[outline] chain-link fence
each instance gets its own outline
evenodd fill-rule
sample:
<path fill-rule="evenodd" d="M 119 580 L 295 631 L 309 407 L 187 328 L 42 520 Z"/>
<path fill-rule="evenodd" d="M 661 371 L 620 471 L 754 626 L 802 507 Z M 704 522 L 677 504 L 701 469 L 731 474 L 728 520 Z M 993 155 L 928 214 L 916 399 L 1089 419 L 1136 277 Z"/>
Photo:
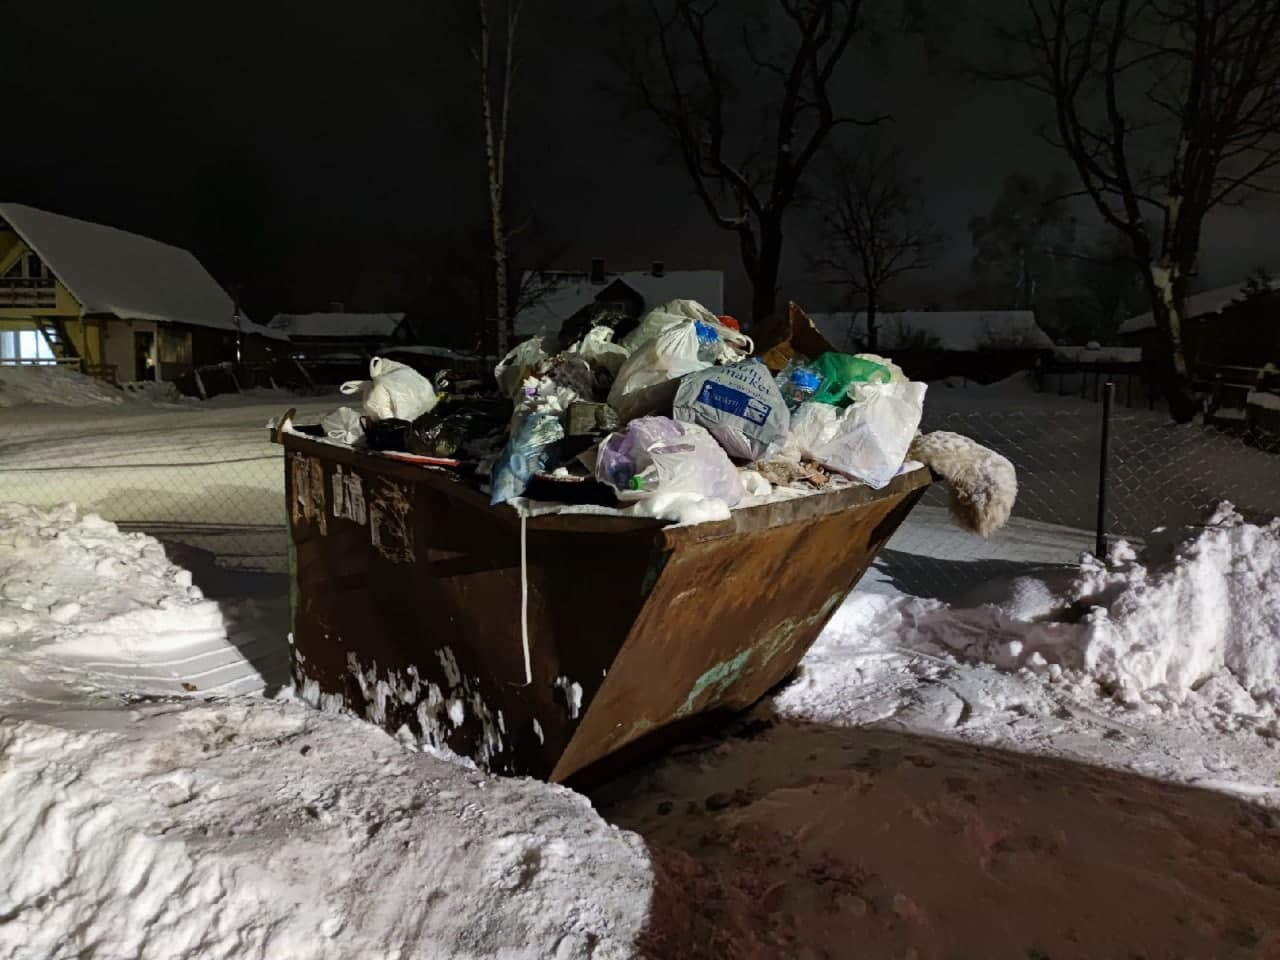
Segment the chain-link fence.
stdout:
<path fill-rule="evenodd" d="M 3 412 L 0 440 L 0 499 L 45 505 L 71 501 L 125 526 L 148 531 L 178 550 L 183 563 L 277 572 L 288 568 L 281 449 L 268 441 L 265 420 L 288 404 L 305 404 L 303 418 L 316 418 L 334 402 L 284 398 L 271 404 L 213 409 L 64 413 L 41 424 L 40 413 Z M 880 576 L 912 594 L 949 596 L 987 579 L 1032 565 L 1070 563 L 1095 545 L 1101 453 L 1102 404 L 1031 394 L 1003 400 L 984 391 L 931 391 L 923 429 L 960 432 L 1006 455 L 1019 470 L 1019 493 L 1011 524 L 988 542 L 958 531 L 946 517 L 946 491 L 932 488 L 889 545 L 879 562 Z M 1109 534 L 1139 540 L 1157 526 L 1197 523 L 1219 500 L 1228 500 L 1255 519 L 1280 515 L 1280 436 L 1237 435 L 1201 425 L 1173 426 L 1162 413 L 1120 408 L 1111 417 L 1107 523 Z"/>
<path fill-rule="evenodd" d="M 74 414 L 51 410 L 0 411 L 0 499 L 47 507 L 72 501 L 84 512 L 94 512 L 127 528 L 147 531 L 177 549 L 181 563 L 279 573 L 288 569 L 281 448 L 269 442 L 265 426 L 271 407 L 235 407 L 223 410 L 144 408 L 126 405 L 112 410 L 76 410 Z"/>
<path fill-rule="evenodd" d="M 954 409 L 966 405 L 949 397 L 946 402 L 927 406 L 923 430 L 947 430 L 966 435 L 1010 458 L 1017 469 L 1019 490 L 1011 524 L 988 542 L 958 532 L 946 518 L 946 493 L 940 486 L 930 490 L 882 555 L 880 566 L 885 579 L 913 594 L 956 598 L 993 577 L 1037 566 L 1072 563 L 1085 551 L 1094 551 L 1098 524 L 1104 406 L 1083 401 L 997 405 L 984 401 L 984 409 Z M 1280 515 L 1280 435 L 1195 425 L 1176 426 L 1162 413 L 1117 408 L 1111 415 L 1104 529 L 1111 539 L 1122 538 L 1139 543 L 1155 528 L 1198 524 L 1215 505 L 1226 499 L 1248 518 L 1260 520 Z"/>

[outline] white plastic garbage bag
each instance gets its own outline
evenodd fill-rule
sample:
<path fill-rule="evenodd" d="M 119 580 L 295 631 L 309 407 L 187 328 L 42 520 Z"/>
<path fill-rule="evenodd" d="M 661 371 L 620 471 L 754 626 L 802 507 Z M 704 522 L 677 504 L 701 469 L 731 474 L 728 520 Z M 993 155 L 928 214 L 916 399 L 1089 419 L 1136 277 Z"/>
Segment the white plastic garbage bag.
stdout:
<path fill-rule="evenodd" d="M 350 445 L 354 445 L 363 439 L 364 431 L 360 414 L 352 408 L 343 406 L 322 417 L 321 424 L 326 436 L 331 440 Z"/>
<path fill-rule="evenodd" d="M 852 477 L 878 490 L 888 484 L 901 468 L 920 423 L 927 384 L 906 380 L 901 383 L 853 385 L 854 403 L 843 410 L 824 404 L 812 402 L 802 404 L 793 416 L 790 442 L 805 454 L 833 471 Z"/>
<path fill-rule="evenodd" d="M 653 339 L 666 329 L 687 321 L 717 322 L 716 316 L 694 301 L 688 300 L 675 300 L 660 306 L 650 311 L 642 317 L 637 326 L 618 342 L 629 350 L 634 351 L 648 341 Z"/>
<path fill-rule="evenodd" d="M 612 342 L 613 330 L 609 327 L 601 325 L 592 328 L 571 350 L 578 352 L 588 361 L 606 370 L 614 378 L 631 353 L 627 348 L 617 343 Z"/>
<path fill-rule="evenodd" d="M 370 363 L 370 381 L 349 381 L 341 385 L 341 392 L 346 395 L 363 394 L 363 413 L 375 420 L 396 419 L 412 421 L 435 407 L 438 398 L 430 381 L 412 368 L 395 361 L 374 357 Z"/>
<path fill-rule="evenodd" d="M 500 391 L 506 396 L 515 397 L 526 380 L 547 357 L 543 344 L 543 339 L 539 336 L 520 343 L 503 358 L 493 370 Z"/>
<path fill-rule="evenodd" d="M 618 410 L 622 399 L 627 395 L 664 382 L 677 379 L 711 365 L 711 361 L 699 358 L 699 339 L 695 322 L 682 319 L 638 347 L 621 366 L 610 391 L 608 402 Z"/>
<path fill-rule="evenodd" d="M 798 460 L 802 454 L 818 460 L 816 452 L 822 449 L 838 433 L 842 410 L 830 404 L 810 401 L 802 403 L 792 414 L 789 435 L 783 455 L 790 459 Z"/>

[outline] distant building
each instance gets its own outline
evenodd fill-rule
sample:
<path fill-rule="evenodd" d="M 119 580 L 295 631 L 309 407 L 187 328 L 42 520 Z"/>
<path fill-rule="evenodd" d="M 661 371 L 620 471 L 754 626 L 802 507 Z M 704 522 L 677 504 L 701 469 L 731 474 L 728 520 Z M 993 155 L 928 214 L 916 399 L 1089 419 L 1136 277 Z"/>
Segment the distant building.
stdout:
<path fill-rule="evenodd" d="M 341 309 L 328 312 L 300 314 L 278 314 L 268 323 L 271 329 L 289 338 L 293 345 L 295 354 L 314 360 L 356 360 L 371 357 L 380 349 L 399 340 L 404 322 L 405 313 L 348 313 Z"/>
<path fill-rule="evenodd" d="M 1190 295 L 1184 299 L 1184 314 L 1189 320 L 1217 314 L 1229 305 L 1242 299 L 1245 295 L 1247 282 L 1242 282 Z M 1122 338 L 1139 339 L 1148 331 L 1155 331 L 1156 325 L 1154 315 L 1150 310 L 1124 320 L 1117 330 Z"/>
<path fill-rule="evenodd" d="M 529 336 L 539 332 L 558 333 L 562 326 L 581 324 L 590 312 L 602 310 L 619 311 L 634 318 L 664 303 L 677 299 L 695 300 L 717 315 L 724 312 L 724 276 L 722 271 L 704 270 L 667 271 L 661 261 L 654 262 L 648 271 L 606 273 L 603 260 L 595 259 L 587 272 L 559 271 L 528 272 L 524 275 L 522 286 L 531 304 L 520 310 L 515 319 L 515 330 L 518 336 Z"/>
<path fill-rule="evenodd" d="M 197 366 L 241 359 L 264 359 L 287 348 L 287 337 L 251 322 L 190 252 L 135 234 L 13 203 L 0 203 L 0 363 L 61 363 L 111 381 L 175 379 Z"/>
<path fill-rule="evenodd" d="M 1034 312 L 1026 310 L 998 311 L 915 311 L 876 313 L 877 348 L 888 351 L 914 349 L 953 352 L 973 352 L 997 350 L 1052 351 L 1054 342 L 1037 323 Z M 865 349 L 868 334 L 866 313 L 811 313 L 811 319 L 833 345 L 842 350 Z"/>
<path fill-rule="evenodd" d="M 1260 366 L 1269 361 L 1280 361 L 1280 281 L 1272 282 L 1270 291 L 1254 286 L 1250 297 L 1250 285 L 1247 281 L 1190 295 L 1185 298 L 1182 337 L 1187 361 L 1192 364 Z M 1118 329 L 1121 344 L 1144 349 L 1149 364 L 1157 364 L 1164 348 L 1151 311 L 1124 320 Z"/>

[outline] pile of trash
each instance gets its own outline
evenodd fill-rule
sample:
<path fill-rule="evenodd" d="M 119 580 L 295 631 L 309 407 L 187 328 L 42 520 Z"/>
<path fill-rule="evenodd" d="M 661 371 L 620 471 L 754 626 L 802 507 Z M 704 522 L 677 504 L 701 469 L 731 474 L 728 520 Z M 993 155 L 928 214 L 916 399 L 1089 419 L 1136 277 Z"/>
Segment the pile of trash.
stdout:
<path fill-rule="evenodd" d="M 921 420 L 926 384 L 909 380 L 894 362 L 872 354 L 838 354 L 809 326 L 810 345 L 786 333 L 762 352 L 732 317 L 717 316 L 692 300 L 675 300 L 635 319 L 604 313 L 560 338 L 534 337 L 516 346 L 494 369 L 494 385 L 450 384 L 447 371 L 430 379 L 405 364 L 374 358 L 369 380 L 349 382 L 341 389 L 357 401 L 324 417 L 319 426 L 300 430 L 337 442 L 456 471 L 487 492 L 493 504 L 508 503 L 522 512 L 586 505 L 682 522 L 724 519 L 735 506 L 858 483 L 881 489 L 902 471 Z"/>

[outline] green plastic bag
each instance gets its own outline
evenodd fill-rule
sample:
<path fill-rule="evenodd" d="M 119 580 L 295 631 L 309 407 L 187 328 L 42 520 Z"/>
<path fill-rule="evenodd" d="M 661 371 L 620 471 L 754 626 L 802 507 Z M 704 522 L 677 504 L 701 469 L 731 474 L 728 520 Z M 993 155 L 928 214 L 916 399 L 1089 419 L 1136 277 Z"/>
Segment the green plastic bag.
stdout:
<path fill-rule="evenodd" d="M 822 384 L 812 398 L 815 401 L 840 406 L 847 405 L 850 401 L 847 390 L 851 384 L 860 382 L 887 383 L 891 381 L 891 371 L 883 365 L 852 355 L 830 352 L 821 355 L 811 366 L 822 376 Z"/>

